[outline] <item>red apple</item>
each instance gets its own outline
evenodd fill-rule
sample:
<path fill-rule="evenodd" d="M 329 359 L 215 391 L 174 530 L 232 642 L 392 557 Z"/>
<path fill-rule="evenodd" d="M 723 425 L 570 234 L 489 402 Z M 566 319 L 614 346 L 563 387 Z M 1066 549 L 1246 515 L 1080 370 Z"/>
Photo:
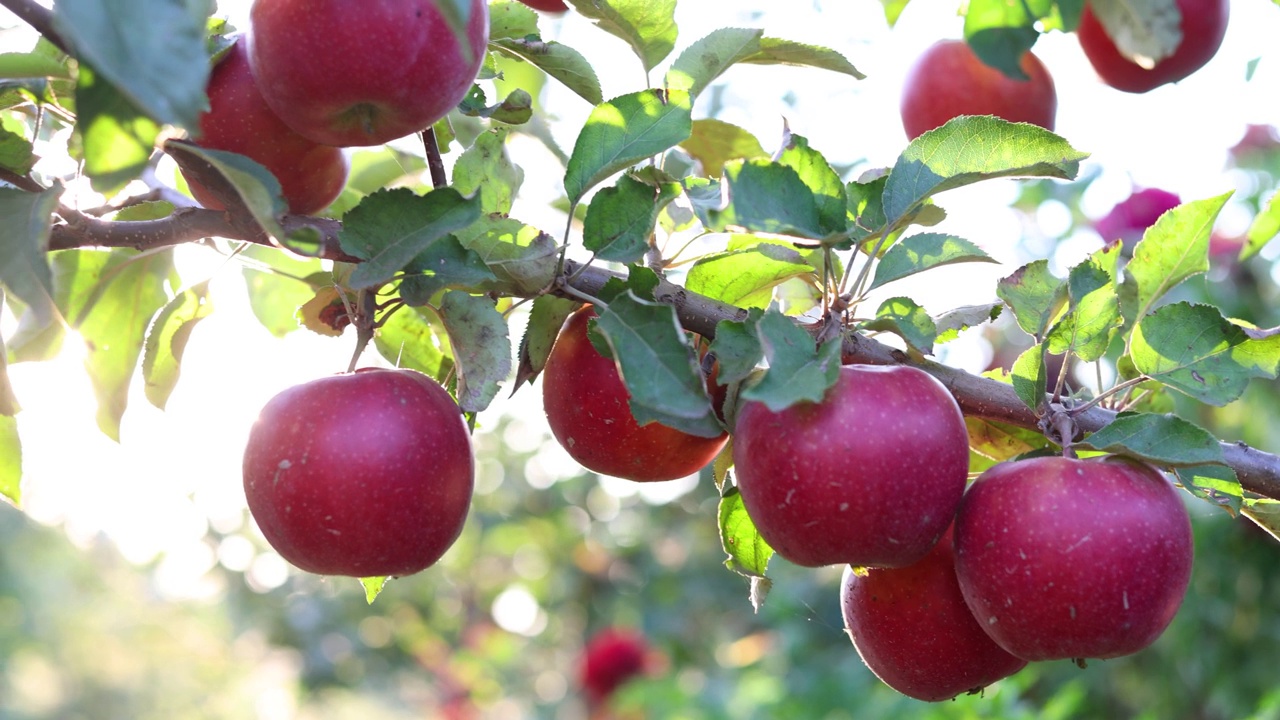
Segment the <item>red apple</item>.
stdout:
<path fill-rule="evenodd" d="M 597 632 L 587 643 L 582 654 L 579 670 L 579 679 L 590 703 L 597 705 L 605 700 L 626 682 L 645 672 L 650 665 L 650 647 L 641 634 L 635 631 L 622 628 L 611 627 Z"/>
<path fill-rule="evenodd" d="M 1184 79 L 1206 64 L 1216 53 L 1224 38 L 1229 16 L 1229 0 L 1176 0 L 1181 16 L 1182 41 L 1174 52 L 1148 69 L 1121 54 L 1113 41 L 1086 3 L 1076 33 L 1085 54 L 1103 82 L 1119 90 L 1132 93 L 1144 93 L 1164 84 Z"/>
<path fill-rule="evenodd" d="M 590 342 L 587 333 L 589 320 L 595 312 L 588 306 L 575 313 L 565 324 L 546 363 L 542 378 L 544 407 L 551 430 L 558 441 L 577 462 L 595 472 L 637 481 L 662 481 L 684 477 L 697 472 L 716 457 L 726 442 L 727 435 L 711 438 L 697 436 L 654 422 L 642 426 L 637 423 L 630 409 L 629 394 L 614 361 L 601 355 Z"/>
<path fill-rule="evenodd" d="M 942 40 L 930 47 L 913 65 L 906 78 L 900 108 L 904 128 L 910 140 L 960 115 L 994 115 L 1012 122 L 1028 122 L 1053 130 L 1057 105 L 1055 86 L 1046 68 L 1034 54 L 1028 51 L 1022 59 L 1021 67 L 1030 80 L 1016 81 L 982 62 L 967 44 L 960 40 Z"/>
<path fill-rule="evenodd" d="M 266 101 L 283 120 L 301 134 L 317 142 L 337 146 L 363 146 L 380 144 L 427 128 L 456 106 L 470 89 L 484 58 L 488 31 L 488 5 L 482 0 L 472 0 L 465 45 L 460 44 L 433 0 L 256 0 L 251 10 L 250 55 L 253 71 Z"/>
<path fill-rule="evenodd" d="M 949 530 L 923 559 L 905 568 L 871 568 L 861 575 L 846 566 L 842 581 L 841 596 L 844 625 L 866 666 L 889 686 L 910 697 L 926 701 L 944 701 L 962 693 L 975 692 L 1022 669 L 1028 662 L 1004 651 L 989 638 L 967 607 L 956 578 L 952 534 Z"/>
<path fill-rule="evenodd" d="M 937 379 L 913 367 L 842 366 L 838 380 L 819 403 L 802 402 L 776 413 L 757 400 L 740 403 L 732 445 L 738 485 L 747 511 L 765 540 L 783 557 L 802 566 L 841 564 L 875 567 L 902 567 L 919 561 L 935 544 L 952 521 L 966 484 L 969 457 L 967 429 L 957 402 Z"/>
<path fill-rule="evenodd" d="M 434 564 L 461 534 L 473 489 L 474 466 L 468 429 L 458 406 L 440 384 L 416 371 L 367 368 L 352 373 L 322 378 L 285 390 L 268 402 L 251 430 L 243 461 L 244 487 L 250 511 L 271 546 L 296 567 L 318 574 L 362 577 L 410 575 Z"/>
<path fill-rule="evenodd" d="M 316 143 L 294 132 L 269 109 L 254 82 L 248 63 L 246 44 L 242 39 L 235 42 L 211 72 L 207 87 L 210 108 L 200 116 L 198 145 L 205 148 L 233 152 L 249 157 L 261 164 L 278 179 L 290 213 L 313 214 L 330 205 L 340 194 L 347 180 L 348 163 L 340 149 Z M 220 210 L 226 209 L 205 187 L 186 176 L 193 197 L 206 208 Z"/>
<path fill-rule="evenodd" d="M 1112 456 L 1101 461 L 1042 457 L 999 464 L 980 476 L 963 500 L 955 524 L 956 571 L 967 605 L 992 639 L 1010 653 L 1031 661 L 1070 658 L 1110 658 L 1134 653 L 1153 643 L 1174 618 L 1189 583 L 1193 557 L 1192 536 L 1188 514 L 1177 491 L 1154 467 Z"/>
<path fill-rule="evenodd" d="M 519 0 L 524 4 L 533 9 L 550 13 L 562 13 L 567 11 L 568 7 L 563 0 Z"/>
<path fill-rule="evenodd" d="M 1154 188 L 1134 190 L 1128 198 L 1114 206 L 1109 213 L 1094 223 L 1094 228 L 1108 245 L 1120 242 L 1131 251 L 1133 247 L 1142 237 L 1146 230 L 1158 220 L 1161 215 L 1180 204 L 1180 197 L 1173 193 Z"/>

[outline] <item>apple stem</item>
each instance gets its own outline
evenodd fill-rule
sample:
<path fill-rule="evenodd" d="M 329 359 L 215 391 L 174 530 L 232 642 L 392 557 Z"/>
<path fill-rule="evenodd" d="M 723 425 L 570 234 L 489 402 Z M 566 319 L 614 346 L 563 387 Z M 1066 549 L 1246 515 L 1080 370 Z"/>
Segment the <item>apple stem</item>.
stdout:
<path fill-rule="evenodd" d="M 375 320 L 375 313 L 377 305 L 376 296 L 372 290 L 360 290 L 357 296 L 355 311 L 351 316 L 352 322 L 357 329 L 356 346 L 348 366 L 347 372 L 354 372 L 361 356 L 372 339 L 376 325 Z"/>

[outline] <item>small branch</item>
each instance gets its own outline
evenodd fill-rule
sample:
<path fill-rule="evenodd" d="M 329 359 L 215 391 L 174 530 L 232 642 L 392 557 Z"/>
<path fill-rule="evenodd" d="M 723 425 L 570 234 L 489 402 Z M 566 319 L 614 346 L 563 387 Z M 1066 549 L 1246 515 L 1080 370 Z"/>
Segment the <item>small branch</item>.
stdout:
<path fill-rule="evenodd" d="M 10 170 L 0 167 L 0 182 L 6 182 L 21 190 L 33 193 L 40 193 L 47 189 L 39 183 L 28 176 L 20 175 Z"/>
<path fill-rule="evenodd" d="M 421 132 L 426 154 L 426 158 L 433 186 L 438 189 L 449 185 L 437 137 L 433 127 L 429 127 Z"/>
<path fill-rule="evenodd" d="M 71 55 L 69 46 L 53 28 L 52 11 L 38 4 L 32 0 L 0 0 L 0 4 L 37 31 L 47 40 L 63 52 Z"/>

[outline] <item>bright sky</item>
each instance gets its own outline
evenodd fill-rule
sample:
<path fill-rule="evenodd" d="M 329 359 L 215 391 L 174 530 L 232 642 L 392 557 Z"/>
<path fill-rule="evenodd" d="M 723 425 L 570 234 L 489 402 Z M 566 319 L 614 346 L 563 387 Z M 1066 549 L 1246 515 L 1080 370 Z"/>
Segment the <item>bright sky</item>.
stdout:
<path fill-rule="evenodd" d="M 261 552 L 245 522 L 239 465 L 244 439 L 259 407 L 282 388 L 345 368 L 353 341 L 297 332 L 281 342 L 268 335 L 249 314 L 239 270 L 192 248 L 179 256 L 184 279 L 194 283 L 213 274 L 216 312 L 197 328 L 188 347 L 181 381 L 164 414 L 149 405 L 138 386 L 130 401 L 119 446 L 100 435 L 93 421 L 92 395 L 73 341 L 57 362 L 13 366 L 9 372 L 24 409 L 19 418 L 25 452 L 24 509 L 39 522 L 64 525 L 72 540 L 83 544 L 104 533 L 135 563 L 163 558 L 156 575 L 158 589 L 176 598 L 216 592 L 205 572 L 217 562 L 247 572 L 250 583 L 265 590 L 283 583 L 287 567 L 275 554 Z M 1280 37 L 1280 11 L 1268 0 L 1235 0 L 1228 36 L 1216 59 L 1189 80 L 1138 97 L 1114 91 L 1097 81 L 1072 36 L 1046 35 L 1035 48 L 1055 78 L 1059 97 L 1058 132 L 1106 169 L 1084 200 L 1086 214 L 1099 217 L 1134 186 L 1161 186 L 1191 200 L 1230 190 L 1232 179 L 1224 173 L 1226 149 L 1238 140 L 1246 123 L 1279 122 L 1280 72 L 1273 56 L 1259 63 L 1252 82 L 1245 82 L 1246 67 Z M 720 117 L 754 131 L 768 150 L 779 141 L 783 118 L 835 164 L 867 158 L 875 165 L 889 165 L 905 145 L 897 110 L 898 87 L 913 58 L 938 37 L 961 35 L 953 1 L 913 0 L 896 28 L 889 29 L 875 0 L 749 1 L 682 0 L 677 18 L 682 31 L 678 49 L 720 26 L 762 26 L 770 35 L 837 48 L 869 77 L 863 82 L 817 70 L 744 66 L 727 72 Z M 961 267 L 931 273 L 929 286 L 909 290 L 931 312 L 993 299 L 993 280 L 1014 270 L 1020 225 L 1013 215 L 999 212 L 1016 190 L 1010 181 L 945 194 L 938 200 L 951 214 L 946 229 L 977 242 L 1006 265 Z M 621 43 L 573 15 L 544 24 L 544 34 L 579 49 L 597 65 L 607 98 L 643 87 L 641 71 Z M 543 449 L 527 480 L 545 486 L 574 470 L 570 460 L 545 435 L 538 388 L 526 388 L 513 400 L 500 399 L 488 413 L 514 412 L 520 419 L 501 441 Z M 517 138 L 511 151 L 526 170 L 525 193 L 512 215 L 556 233 L 564 219 L 546 206 L 558 195 L 561 173 L 536 144 Z M 555 131 L 567 151 L 590 108 L 580 98 L 552 83 L 545 104 L 561 117 Z M 651 502 L 692 489 L 691 482 L 643 488 Z M 951 362 L 981 367 L 982 348 L 960 345 Z M 0 34 L 0 51 L 29 48 L 30 36 Z M 603 487 L 612 498 L 638 492 L 629 482 L 605 481 Z M 1066 246 L 1079 257 L 1098 246 L 1091 234 Z M 216 549 L 203 540 L 209 526 L 233 536 Z M 223 3 L 233 20 L 243 19 L 246 2 Z M 511 596 L 508 603 L 528 617 L 525 598 Z M 481 481 L 481 491 L 493 492 L 500 481 Z M 1237 231 L 1249 219 L 1228 214 Z M 6 314 L 2 328 L 8 336 L 14 324 Z M 706 114 L 708 92 L 694 115 Z M 608 514 L 606 501 L 592 512 Z"/>

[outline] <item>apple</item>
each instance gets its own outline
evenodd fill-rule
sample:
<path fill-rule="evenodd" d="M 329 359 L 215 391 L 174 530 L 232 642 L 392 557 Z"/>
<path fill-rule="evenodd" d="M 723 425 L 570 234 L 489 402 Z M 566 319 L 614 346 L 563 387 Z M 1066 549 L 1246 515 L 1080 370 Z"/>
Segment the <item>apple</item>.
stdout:
<path fill-rule="evenodd" d="M 525 5 L 536 10 L 551 13 L 562 13 L 567 11 L 568 7 L 563 0 L 519 0 Z"/>
<path fill-rule="evenodd" d="M 1114 206 L 1109 213 L 1094 223 L 1094 229 L 1109 246 L 1118 242 L 1131 252 L 1134 246 L 1142 237 L 1146 230 L 1158 220 L 1160 216 L 1181 203 L 1180 197 L 1173 193 L 1155 188 L 1135 189 L 1129 197 Z"/>
<path fill-rule="evenodd" d="M 1021 68 L 1030 79 L 1023 81 L 1015 80 L 981 61 L 963 40 L 942 40 L 931 46 L 913 65 L 906 78 L 900 104 L 903 126 L 910 140 L 960 115 L 994 115 L 1009 121 L 1032 123 L 1053 131 L 1057 105 L 1056 88 L 1046 68 L 1033 53 L 1027 52 L 1021 60 Z"/>
<path fill-rule="evenodd" d="M 459 43 L 433 0 L 255 0 L 250 13 L 249 54 L 254 76 L 268 104 L 291 128 L 316 142 L 337 146 L 373 146 L 425 129 L 447 114 L 469 92 L 484 59 L 488 30 L 488 5 L 482 0 L 472 0 L 465 44 Z"/>
<path fill-rule="evenodd" d="M 924 701 L 948 700 L 962 693 L 973 693 L 1024 668 L 1027 661 L 1007 653 L 989 638 L 967 607 L 956 578 L 952 534 L 949 529 L 924 559 L 903 568 L 871 568 L 860 574 L 846 565 L 841 583 L 841 604 L 845 628 L 860 656 L 869 669 L 886 684 L 905 695 Z"/>
<path fill-rule="evenodd" d="M 588 305 L 572 315 L 560 332 L 545 365 L 542 380 L 544 408 L 549 425 L 557 440 L 578 463 L 594 472 L 641 482 L 670 480 L 694 474 L 713 460 L 726 443 L 727 434 L 712 438 L 695 436 L 659 423 L 638 424 L 631 412 L 628 393 L 614 360 L 601 355 L 587 338 L 588 324 L 595 311 Z"/>
<path fill-rule="evenodd" d="M 431 378 L 412 370 L 368 368 L 351 373 L 321 378 L 285 390 L 267 402 L 251 430 L 243 461 L 243 484 L 251 514 L 275 551 L 300 569 L 317 574 L 361 577 L 410 575 L 433 565 L 461 534 L 473 490 L 474 464 L 469 434 L 460 409 L 446 391 Z"/>
<path fill-rule="evenodd" d="M 838 381 L 819 402 L 801 402 L 776 413 L 761 402 L 749 400 L 739 404 L 733 443 L 733 455 L 741 497 L 760 534 L 780 556 L 805 567 L 841 564 L 872 567 L 902 567 L 917 562 L 927 554 L 951 523 L 966 485 L 969 458 L 967 426 L 955 400 L 939 381 L 921 370 L 906 366 L 847 365 L 841 368 Z"/>
<path fill-rule="evenodd" d="M 1153 643 L 1173 619 L 1188 586 L 1193 560 L 1192 534 L 1188 514 L 1177 491 L 1155 467 L 1112 456 L 1091 460 L 1045 457 L 1002 463 L 980 475 L 963 500 L 955 523 L 956 572 L 965 601 L 987 634 L 1008 652 L 1030 661 L 1070 658 L 1111 658 L 1134 653 Z"/>
<path fill-rule="evenodd" d="M 1085 55 L 1103 82 L 1116 89 L 1132 93 L 1145 93 L 1159 86 L 1184 79 L 1206 64 L 1217 52 L 1223 41 L 1229 17 L 1229 0 L 1176 0 L 1181 16 L 1180 28 L 1183 38 L 1175 51 L 1148 69 L 1121 54 L 1113 41 L 1088 4 L 1084 8 L 1076 34 Z"/>
<path fill-rule="evenodd" d="M 650 667 L 651 648 L 639 632 L 619 627 L 610 627 L 602 630 L 591 637 L 584 649 L 579 667 L 579 679 L 590 703 L 598 706 L 626 682 L 642 674 Z"/>
<path fill-rule="evenodd" d="M 278 179 L 289 211 L 298 214 L 312 214 L 324 209 L 338 197 L 346 183 L 349 164 L 339 148 L 319 144 L 296 133 L 273 113 L 262 98 L 250 71 L 245 41 L 241 37 L 230 47 L 211 72 L 207 87 L 209 109 L 200 115 L 198 145 L 209 149 L 233 152 L 249 157 L 262 165 Z M 201 205 L 212 210 L 225 210 L 224 205 L 205 187 L 184 174 L 192 194 Z"/>

